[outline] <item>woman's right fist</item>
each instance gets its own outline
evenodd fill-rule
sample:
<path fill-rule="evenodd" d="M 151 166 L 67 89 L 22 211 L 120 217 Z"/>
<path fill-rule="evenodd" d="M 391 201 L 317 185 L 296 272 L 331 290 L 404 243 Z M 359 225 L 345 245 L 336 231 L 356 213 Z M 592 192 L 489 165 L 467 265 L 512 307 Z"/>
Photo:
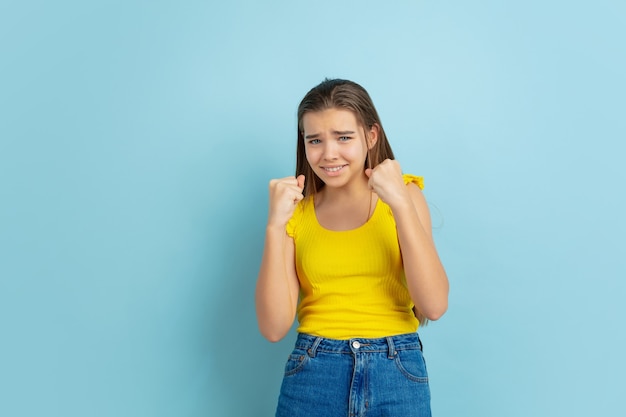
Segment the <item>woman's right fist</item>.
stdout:
<path fill-rule="evenodd" d="M 297 178 L 293 176 L 287 177 L 280 179 L 272 179 L 269 184 L 269 216 L 268 223 L 270 224 L 283 226 L 287 224 L 293 213 L 298 202 L 304 198 L 303 192 L 305 179 L 305 175 L 299 175 Z"/>

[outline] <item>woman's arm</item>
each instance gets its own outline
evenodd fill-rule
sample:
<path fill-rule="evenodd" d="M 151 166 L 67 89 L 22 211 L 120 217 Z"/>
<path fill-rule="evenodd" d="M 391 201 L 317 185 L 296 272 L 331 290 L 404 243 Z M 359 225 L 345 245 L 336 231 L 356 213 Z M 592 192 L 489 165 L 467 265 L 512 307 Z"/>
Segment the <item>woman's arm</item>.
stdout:
<path fill-rule="evenodd" d="M 402 176 L 400 166 L 396 160 L 386 160 L 371 171 L 366 172 L 370 178 L 369 185 L 392 210 L 396 224 L 398 236 L 409 293 L 414 303 L 422 314 L 430 320 L 437 320 L 447 311 L 449 286 L 446 273 L 440 260 L 432 236 L 430 215 L 426 201 L 420 189 L 414 184 L 405 185 Z"/>
<path fill-rule="evenodd" d="M 299 292 L 299 284 L 295 267 L 295 248 L 293 239 L 287 235 L 285 227 L 292 215 L 297 202 L 303 198 L 302 193 L 304 182 L 304 175 L 297 178 L 290 177 L 270 181 L 270 206 L 268 223 L 266 229 L 264 250 L 257 282 L 255 298 L 258 325 L 263 336 L 273 342 L 281 340 L 287 333 L 291 327 L 295 318 Z"/>
<path fill-rule="evenodd" d="M 437 320 L 447 311 L 449 287 L 447 275 L 439 258 L 432 236 L 430 215 L 426 201 L 421 191 L 417 185 L 411 183 L 406 185 L 409 198 L 405 202 L 396 204 L 392 209 L 396 223 L 399 241 L 408 288 L 413 301 L 421 313 L 430 320 Z"/>
<path fill-rule="evenodd" d="M 299 292 L 299 284 L 295 268 L 294 255 L 295 251 L 293 239 L 286 234 L 284 227 L 275 227 L 268 225 L 266 231 L 264 251 L 258 278 L 255 297 L 257 317 L 259 328 L 263 336 L 272 342 L 277 342 L 285 336 L 291 327 L 295 318 L 296 308 Z"/>

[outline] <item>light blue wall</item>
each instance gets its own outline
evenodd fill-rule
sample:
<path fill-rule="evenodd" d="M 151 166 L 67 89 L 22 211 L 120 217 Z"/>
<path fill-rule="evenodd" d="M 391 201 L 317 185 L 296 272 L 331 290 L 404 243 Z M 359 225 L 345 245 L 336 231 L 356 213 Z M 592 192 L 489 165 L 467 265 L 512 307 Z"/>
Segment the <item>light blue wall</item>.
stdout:
<path fill-rule="evenodd" d="M 254 316 L 253 291 L 262 248 L 268 179 L 292 174 L 295 163 L 295 108 L 306 91 L 327 76 L 354 79 L 370 90 L 404 171 L 424 175 L 436 229 L 435 237 L 452 284 L 448 315 L 421 331 L 430 373 L 435 416 L 624 416 L 623 396 L 626 253 L 625 149 L 626 133 L 626 7 L 622 1 L 397 1 L 220 1 L 97 1 L 4 1 L 0 9 L 0 416 L 127 417 L 272 416 L 285 359 L 295 336 L 273 345 L 259 337 Z"/>

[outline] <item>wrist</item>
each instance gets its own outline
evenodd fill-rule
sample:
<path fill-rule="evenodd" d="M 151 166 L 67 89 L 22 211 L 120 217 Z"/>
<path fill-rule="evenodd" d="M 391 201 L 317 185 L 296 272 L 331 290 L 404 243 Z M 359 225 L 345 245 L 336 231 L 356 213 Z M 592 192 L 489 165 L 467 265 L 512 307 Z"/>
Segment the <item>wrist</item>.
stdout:
<path fill-rule="evenodd" d="M 413 203 L 409 194 L 408 193 L 404 193 L 397 196 L 396 198 L 392 199 L 387 203 L 392 210 L 392 212 L 396 213 L 396 211 L 400 212 L 405 210 L 409 210 L 413 209 Z"/>

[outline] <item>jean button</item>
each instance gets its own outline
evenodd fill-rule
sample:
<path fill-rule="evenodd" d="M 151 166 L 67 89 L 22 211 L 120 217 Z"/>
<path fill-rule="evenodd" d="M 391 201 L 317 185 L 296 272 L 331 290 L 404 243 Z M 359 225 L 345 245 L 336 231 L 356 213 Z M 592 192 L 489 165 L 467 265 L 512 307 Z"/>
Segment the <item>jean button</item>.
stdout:
<path fill-rule="evenodd" d="M 352 347 L 355 349 L 359 349 L 361 345 L 358 341 L 353 341 L 352 343 Z"/>

